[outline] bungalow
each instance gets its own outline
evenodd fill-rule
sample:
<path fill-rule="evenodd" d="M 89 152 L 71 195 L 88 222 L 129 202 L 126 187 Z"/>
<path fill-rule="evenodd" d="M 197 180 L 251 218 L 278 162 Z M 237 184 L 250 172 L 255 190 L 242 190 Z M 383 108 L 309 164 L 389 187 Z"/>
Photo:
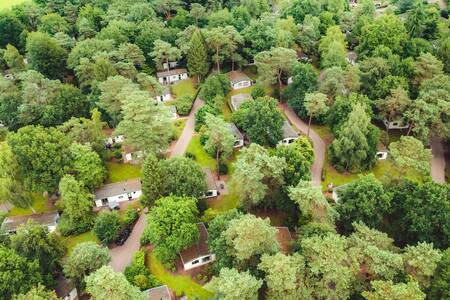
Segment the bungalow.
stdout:
<path fill-rule="evenodd" d="M 167 286 L 168 285 L 163 285 L 153 288 L 149 289 L 145 291 L 144 290 L 144 294 L 148 294 L 149 298 L 147 299 L 152 300 L 171 300 L 175 299 L 173 298 L 171 293 Z"/>
<path fill-rule="evenodd" d="M 249 94 L 238 94 L 231 97 L 230 105 L 232 111 L 237 111 L 243 103 L 247 102 L 248 101 L 253 100 L 252 96 Z"/>
<path fill-rule="evenodd" d="M 208 189 L 203 197 L 200 198 L 204 199 L 213 198 L 218 196 L 219 194 L 215 178 L 211 169 L 207 168 L 203 168 L 202 171 L 203 171 L 205 175 L 205 179 L 207 184 L 207 187 Z"/>
<path fill-rule="evenodd" d="M 7 234 L 11 234 L 16 233 L 17 229 L 20 225 L 25 224 L 30 220 L 34 221 L 36 223 L 47 227 L 49 232 L 53 232 L 56 228 L 59 220 L 59 212 L 49 212 L 45 213 L 41 213 L 28 215 L 7 217 L 3 222 L 0 228 L 5 231 Z"/>
<path fill-rule="evenodd" d="M 156 76 L 161 84 L 171 84 L 180 80 L 187 79 L 188 79 L 188 73 L 186 69 L 182 68 L 178 69 L 176 69 L 165 71 L 158 72 L 157 71 Z"/>
<path fill-rule="evenodd" d="M 387 120 L 383 120 L 383 122 L 387 129 L 405 129 L 409 127 L 409 125 L 404 123 L 402 119 L 398 119 L 390 122 Z"/>
<path fill-rule="evenodd" d="M 166 88 L 165 87 L 161 95 L 159 95 L 155 96 L 155 100 L 158 102 L 163 102 L 172 100 L 172 95 L 171 97 L 170 89 Z"/>
<path fill-rule="evenodd" d="M 244 137 L 234 123 L 228 123 L 229 128 L 233 135 L 234 135 L 235 139 L 234 143 L 233 148 L 239 148 L 244 146 Z"/>
<path fill-rule="evenodd" d="M 276 238 L 280 247 L 281 252 L 287 255 L 291 253 L 292 249 L 293 240 L 290 232 L 288 228 L 289 227 L 274 227 L 277 229 Z"/>
<path fill-rule="evenodd" d="M 120 144 L 124 142 L 124 136 L 122 135 L 116 135 L 118 136 L 114 136 L 108 137 L 105 141 L 105 145 L 108 146 L 112 146 L 114 144 Z"/>
<path fill-rule="evenodd" d="M 238 71 L 232 71 L 228 73 L 232 89 L 236 90 L 239 89 L 246 88 L 251 86 L 253 82 L 245 73 Z"/>
<path fill-rule="evenodd" d="M 141 182 L 139 178 L 133 179 L 115 183 L 107 184 L 100 188 L 95 191 L 95 203 L 96 207 L 101 207 L 108 206 L 112 209 L 117 208 L 119 202 L 130 201 L 138 198 L 142 195 L 141 186 Z"/>
<path fill-rule="evenodd" d="M 299 136 L 298 134 L 293 128 L 287 120 L 285 120 L 283 124 L 282 131 L 283 129 L 283 138 L 279 143 L 283 145 L 288 145 L 292 143 L 296 140 L 297 140 Z"/>
<path fill-rule="evenodd" d="M 178 65 L 178 61 L 169 61 L 168 65 L 165 61 L 162 65 L 162 67 L 164 70 L 176 68 Z"/>
<path fill-rule="evenodd" d="M 199 235 L 199 239 L 197 243 L 186 249 L 180 252 L 180 257 L 183 264 L 184 270 L 189 270 L 209 263 L 215 260 L 216 255 L 209 252 L 207 241 L 208 237 L 208 233 L 204 223 L 198 223 Z"/>

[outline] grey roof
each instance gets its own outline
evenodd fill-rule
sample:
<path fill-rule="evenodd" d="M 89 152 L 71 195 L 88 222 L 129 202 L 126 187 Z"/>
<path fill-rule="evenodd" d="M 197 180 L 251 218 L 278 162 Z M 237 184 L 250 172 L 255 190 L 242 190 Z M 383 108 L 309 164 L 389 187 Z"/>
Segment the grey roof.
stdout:
<path fill-rule="evenodd" d="M 17 216 L 8 217 L 4 220 L 2 224 L 2 228 L 7 232 L 15 232 L 20 225 L 25 224 L 30 220 L 34 221 L 38 224 L 46 226 L 55 226 L 59 218 L 58 212 L 48 212 L 46 213 L 41 213 L 29 215 Z"/>
<path fill-rule="evenodd" d="M 171 300 L 172 298 L 171 294 L 167 286 L 165 285 L 157 287 L 144 291 L 146 292 L 143 293 L 147 293 L 149 295 L 149 299 L 152 300 Z"/>
<path fill-rule="evenodd" d="M 282 127 L 283 131 L 283 138 L 295 138 L 299 136 L 298 134 L 293 128 L 290 123 L 286 120 L 285 120 Z"/>
<path fill-rule="evenodd" d="M 230 81 L 234 84 L 244 81 L 252 81 L 245 73 L 238 71 L 232 71 L 228 73 L 228 74 Z"/>
<path fill-rule="evenodd" d="M 202 169 L 205 175 L 205 179 L 209 190 L 217 190 L 216 182 L 212 170 L 208 168 L 204 168 Z"/>
<path fill-rule="evenodd" d="M 234 111 L 238 110 L 242 104 L 248 101 L 253 99 L 251 95 L 249 94 L 238 94 L 231 97 L 231 109 Z"/>
<path fill-rule="evenodd" d="M 184 68 L 180 68 L 178 69 L 174 69 L 166 71 L 157 72 L 156 75 L 158 78 L 163 77 L 171 76 L 173 75 L 177 75 L 185 73 L 187 73 L 187 70 Z"/>
<path fill-rule="evenodd" d="M 139 178 L 135 179 L 132 179 L 120 182 L 108 184 L 105 185 L 95 191 L 95 198 L 98 199 L 102 199 L 123 194 L 126 193 L 140 191 L 141 189 L 141 182 Z"/>
<path fill-rule="evenodd" d="M 241 133 L 234 123 L 228 123 L 228 125 L 231 131 L 235 138 L 240 140 L 243 139 L 243 135 Z"/>

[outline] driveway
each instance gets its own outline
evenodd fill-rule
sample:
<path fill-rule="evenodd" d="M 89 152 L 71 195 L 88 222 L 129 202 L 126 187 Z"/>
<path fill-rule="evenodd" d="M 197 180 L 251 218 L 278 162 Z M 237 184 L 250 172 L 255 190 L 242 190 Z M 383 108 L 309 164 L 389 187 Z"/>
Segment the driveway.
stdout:
<path fill-rule="evenodd" d="M 433 180 L 438 183 L 445 183 L 445 167 L 446 165 L 444 148 L 442 143 L 442 139 L 438 137 L 432 137 L 431 140 L 432 159 L 431 162 L 431 176 Z"/>
<path fill-rule="evenodd" d="M 118 246 L 109 250 L 112 260 L 109 265 L 117 272 L 123 272 L 126 266 L 130 264 L 132 259 L 134 255 L 140 248 L 140 238 L 143 232 L 146 225 L 146 215 L 142 214 L 135 225 L 131 234 L 127 240 L 122 246 Z"/>
<path fill-rule="evenodd" d="M 317 186 L 321 186 L 322 169 L 324 164 L 326 148 L 326 144 L 318 134 L 314 132 L 314 130 L 310 129 L 310 138 L 313 142 L 314 154 L 314 160 L 313 164 L 311 168 L 312 178 L 313 185 Z M 291 123 L 300 130 L 303 134 L 307 135 L 308 124 L 301 120 L 292 109 L 285 103 L 279 104 L 279 108 L 283 110 L 285 114 Z"/>
<path fill-rule="evenodd" d="M 193 136 L 195 132 L 195 114 L 204 104 L 203 100 L 197 98 L 194 103 L 182 133 L 180 137 L 173 148 L 169 156 L 170 157 L 180 156 L 184 155 Z"/>

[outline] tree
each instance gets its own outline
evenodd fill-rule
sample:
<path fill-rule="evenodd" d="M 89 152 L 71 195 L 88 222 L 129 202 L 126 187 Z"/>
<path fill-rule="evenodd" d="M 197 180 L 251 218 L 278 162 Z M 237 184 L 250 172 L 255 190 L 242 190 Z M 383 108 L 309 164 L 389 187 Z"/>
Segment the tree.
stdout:
<path fill-rule="evenodd" d="M 225 74 L 214 74 L 216 75 L 209 76 L 202 85 L 202 88 L 200 92 L 199 97 L 205 101 L 208 105 L 214 106 L 214 98 L 218 96 L 225 97 L 231 90 L 231 86 L 229 77 Z"/>
<path fill-rule="evenodd" d="M 362 294 L 365 299 L 370 300 L 395 299 L 402 299 L 421 300 L 425 299 L 425 295 L 420 289 L 418 283 L 414 281 L 410 281 L 406 283 L 401 283 L 395 284 L 391 281 L 373 281 L 372 284 L 373 291 L 364 291 Z"/>
<path fill-rule="evenodd" d="M 307 112 L 309 116 L 307 135 L 309 137 L 310 128 L 311 122 L 313 117 L 317 117 L 325 115 L 328 111 L 328 107 L 327 105 L 328 99 L 326 95 L 321 93 L 309 93 L 305 95 L 304 105 Z"/>
<path fill-rule="evenodd" d="M 161 198 L 156 201 L 148 216 L 148 224 L 145 230 L 142 238 L 144 242 L 149 242 L 154 245 L 154 252 L 157 258 L 164 263 L 171 263 L 176 257 L 178 253 L 196 242 L 199 237 L 199 232 L 197 224 L 198 212 L 196 198 L 186 197 L 168 196 L 170 197 Z"/>
<path fill-rule="evenodd" d="M 296 253 L 291 256 L 287 256 L 278 252 L 277 254 L 270 256 L 265 254 L 261 258 L 261 262 L 257 267 L 265 273 L 265 280 L 267 284 L 268 290 L 266 295 L 268 300 L 283 299 L 312 299 L 310 290 L 306 285 L 305 270 L 306 268 L 304 258 L 300 255 Z"/>
<path fill-rule="evenodd" d="M 268 145 L 275 146 L 282 138 L 282 134 L 283 118 L 281 113 L 278 109 L 276 100 L 270 97 L 266 96 L 254 100 L 246 102 L 231 116 L 234 123 L 245 131 L 249 137 L 249 139 L 256 143 L 263 145 Z"/>
<path fill-rule="evenodd" d="M 389 146 L 390 154 L 395 164 L 402 174 L 408 169 L 412 169 L 421 174 L 426 175 L 430 174 L 430 163 L 432 156 L 431 149 L 427 149 L 423 146 L 422 142 L 410 136 L 401 136 L 400 140 L 396 142 L 392 142 Z"/>
<path fill-rule="evenodd" d="M 259 280 L 254 277 L 248 272 L 239 272 L 235 269 L 224 268 L 220 272 L 219 276 L 213 278 L 206 288 L 211 290 L 218 294 L 223 295 L 221 299 L 228 300 L 236 299 L 249 300 L 256 299 L 258 296 L 258 291 L 261 287 L 263 282 L 259 278 Z"/>
<path fill-rule="evenodd" d="M 202 196 L 207 189 L 205 175 L 199 165 L 191 159 L 184 157 L 176 157 L 164 160 L 158 160 L 154 157 L 149 155 L 144 161 L 142 182 L 143 198 L 141 199 L 145 205 L 150 206 L 159 198 L 170 195 L 177 196 L 184 196 L 197 198 Z"/>
<path fill-rule="evenodd" d="M 13 70 L 15 72 L 19 72 L 25 70 L 25 66 L 23 57 L 15 47 L 9 44 L 8 44 L 4 53 L 3 57 L 5 61 L 9 68 Z"/>
<path fill-rule="evenodd" d="M 130 265 L 125 268 L 124 274 L 128 281 L 132 284 L 139 287 L 142 290 L 146 290 L 150 288 L 158 286 L 161 284 L 150 272 L 147 267 L 145 262 L 146 260 L 146 253 L 143 249 L 134 254 L 133 258 Z"/>
<path fill-rule="evenodd" d="M 432 299 L 442 299 L 447 296 L 450 292 L 450 282 L 448 279 L 450 276 L 450 248 L 442 252 L 442 257 L 435 270 L 434 276 L 432 278 L 430 290 L 428 296 Z"/>
<path fill-rule="evenodd" d="M 376 148 L 376 145 L 369 145 L 368 135 L 369 135 L 370 118 L 364 110 L 364 108 L 360 103 L 353 105 L 353 110 L 349 115 L 347 120 L 343 125 L 338 133 L 337 137 L 330 146 L 330 157 L 333 164 L 339 169 L 345 171 L 355 171 L 365 169 L 369 166 L 372 165 L 375 159 L 375 154 L 371 146 Z"/>
<path fill-rule="evenodd" d="M 56 13 L 48 13 L 40 18 L 40 23 L 38 27 L 38 30 L 42 32 L 48 33 L 49 35 L 53 36 L 58 32 L 65 32 L 65 33 L 69 32 L 69 25 L 65 18 L 64 18 L 60 15 Z"/>
<path fill-rule="evenodd" d="M 298 205 L 302 215 L 306 220 L 301 223 L 306 223 L 310 222 L 334 224 L 334 222 L 338 215 L 335 210 L 328 202 L 324 195 L 322 193 L 320 188 L 312 186 L 311 182 L 305 181 L 301 181 L 295 186 L 289 188 L 289 197 Z"/>
<path fill-rule="evenodd" d="M 268 200 L 263 204 L 267 207 L 274 205 L 270 201 L 270 195 L 277 192 L 279 187 L 283 185 L 283 177 L 286 164 L 284 158 L 274 156 L 270 156 L 266 149 L 256 144 L 251 144 L 248 148 L 242 149 L 235 164 L 235 169 L 232 180 L 231 185 L 238 193 L 241 205 L 248 210 L 260 204 L 265 200 Z"/>
<path fill-rule="evenodd" d="M 11 299 L 14 294 L 25 293 L 37 284 L 42 282 L 42 278 L 39 269 L 39 261 L 30 261 L 17 253 L 12 249 L 7 248 L 3 246 L 0 246 L 0 272 L 2 279 L 0 282 L 0 294 L 7 299 Z"/>
<path fill-rule="evenodd" d="M 0 16 L 0 48 L 3 48 L 10 44 L 18 48 L 21 43 L 21 34 L 23 31 L 25 26 L 23 25 L 17 17 L 12 14 L 2 13 Z"/>
<path fill-rule="evenodd" d="M 116 272 L 109 266 L 103 266 L 85 278 L 86 286 L 86 292 L 90 294 L 93 299 L 100 300 L 114 299 L 121 300 L 144 300 L 148 295 L 146 296 L 136 287 L 130 284 L 122 273 Z"/>
<path fill-rule="evenodd" d="M 19 294 L 14 296 L 13 299 L 16 300 L 58 300 L 58 298 L 55 292 L 53 291 L 46 290 L 44 286 L 40 284 L 37 285 L 39 286 L 32 287 L 28 292 Z"/>
<path fill-rule="evenodd" d="M 319 15 L 321 8 L 321 3 L 313 0 L 296 0 L 290 2 L 281 10 L 282 16 L 286 16 L 291 15 L 295 20 L 299 24 L 301 24 L 305 18 L 306 15 L 310 15 L 315 16 Z"/>
<path fill-rule="evenodd" d="M 380 111 L 379 113 L 381 117 L 385 120 L 390 123 L 398 119 L 398 118 L 402 118 L 404 113 L 408 107 L 412 103 L 408 95 L 407 91 L 400 87 L 391 90 L 391 94 L 384 100 L 378 100 L 378 107 Z M 389 139 L 389 126 L 386 127 L 388 137 Z"/>
<path fill-rule="evenodd" d="M 312 165 L 314 157 L 314 153 L 313 148 L 310 142 L 307 138 L 303 137 L 299 137 L 295 142 L 288 145 L 278 145 L 274 153 L 276 157 L 284 158 L 286 162 L 286 167 L 284 170 L 284 178 L 285 186 L 295 186 L 299 181 L 304 180 L 311 180 L 311 173 L 310 169 Z"/>
<path fill-rule="evenodd" d="M 341 30 L 340 26 L 332 26 L 327 29 L 326 35 L 321 38 L 320 42 L 319 49 L 321 56 L 321 63 L 324 68 L 328 68 L 336 66 L 341 67 L 346 67 L 347 63 L 346 59 L 347 53 L 345 37 Z"/>
<path fill-rule="evenodd" d="M 64 272 L 65 276 L 74 280 L 78 285 L 82 283 L 83 279 L 90 274 L 101 268 L 101 267 L 107 265 L 111 261 L 111 257 L 107 248 L 100 246 L 93 242 L 84 242 L 76 245 L 72 251 L 70 255 L 64 263 Z"/>
<path fill-rule="evenodd" d="M 56 191 L 61 177 L 65 174 L 65 170 L 68 163 L 68 139 L 60 132 L 54 128 L 44 128 L 40 126 L 28 126 L 20 128 L 16 133 L 8 135 L 8 143 L 19 167 L 19 171 L 26 187 L 34 191 L 48 191 L 52 193 Z"/>
<path fill-rule="evenodd" d="M 156 11 L 160 13 L 165 14 L 165 18 L 170 20 L 171 16 L 171 12 L 177 10 L 182 4 L 183 3 L 179 0 L 155 0 L 152 4 Z"/>
<path fill-rule="evenodd" d="M 443 63 L 433 55 L 429 53 L 422 53 L 417 59 L 414 63 L 414 84 L 420 85 L 424 81 L 432 78 L 435 76 L 443 74 Z"/>
<path fill-rule="evenodd" d="M 214 53 L 212 57 L 216 64 L 217 73 L 220 73 L 220 64 L 224 59 L 229 48 L 233 49 L 237 46 L 232 38 L 236 30 L 231 26 L 227 26 L 225 27 L 216 27 L 206 31 L 205 36 L 206 43 L 213 52 Z"/>
<path fill-rule="evenodd" d="M 197 3 L 192 3 L 191 8 L 189 12 L 191 16 L 195 19 L 195 23 L 198 28 L 199 23 L 199 19 L 203 18 L 206 14 L 206 9 L 201 4 Z"/>
<path fill-rule="evenodd" d="M 33 32 L 28 35 L 26 45 L 26 52 L 30 68 L 35 70 L 53 79 L 63 77 L 66 64 L 65 63 L 67 56 L 67 52 L 62 47 L 57 44 L 55 40 L 45 33 L 37 32 Z"/>
<path fill-rule="evenodd" d="M 58 205 L 64 212 L 60 220 L 59 229 L 62 234 L 66 236 L 70 234 L 79 234 L 88 231 L 91 227 L 93 223 L 93 215 L 92 211 L 93 203 L 92 199 L 93 195 L 89 194 L 84 188 L 81 183 L 76 180 L 72 175 L 65 175 L 61 180 L 59 184 L 59 191 L 61 195 Z"/>
<path fill-rule="evenodd" d="M 70 169 L 69 173 L 73 174 L 76 179 L 83 185 L 90 190 L 97 188 L 102 184 L 105 178 L 106 174 L 104 166 L 102 161 L 98 153 L 94 152 L 89 144 L 82 145 L 78 143 L 72 143 L 69 149 L 70 153 L 71 161 Z"/>
<path fill-rule="evenodd" d="M 228 123 L 225 122 L 222 118 L 218 117 L 208 114 L 205 121 L 205 127 L 204 135 L 207 137 L 204 147 L 207 152 L 211 153 L 215 153 L 218 180 L 220 176 L 219 170 L 220 160 L 223 157 L 227 157 L 233 152 L 233 148 L 235 139 L 233 134 Z"/>
<path fill-rule="evenodd" d="M 189 43 L 189 46 L 187 54 L 187 63 L 188 69 L 191 75 L 197 76 L 197 82 L 200 83 L 200 80 L 208 73 L 209 69 L 208 53 L 206 47 L 205 42 L 200 30 L 196 30 L 193 34 Z M 194 4 L 200 5 L 194 2 Z"/>
<path fill-rule="evenodd" d="M 389 194 L 385 192 L 382 183 L 372 174 L 363 176 L 347 185 L 343 189 L 339 191 L 339 199 L 337 207 L 337 210 L 339 214 L 339 226 L 346 232 L 351 232 L 352 228 L 351 223 L 361 221 L 368 225 L 369 227 L 379 229 L 383 228 L 384 217 L 390 212 L 391 206 L 391 198 Z"/>
<path fill-rule="evenodd" d="M 93 227 L 93 231 L 97 237 L 102 243 L 106 245 L 116 239 L 119 231 L 121 227 L 121 223 L 119 215 L 116 211 L 110 212 L 103 211 L 105 212 L 100 212 L 97 216 Z"/>
<path fill-rule="evenodd" d="M 167 70 L 169 70 L 169 62 L 178 60 L 181 56 L 181 51 L 177 48 L 166 42 L 161 40 L 156 40 L 154 43 L 154 48 L 151 54 L 151 55 L 154 59 L 156 65 L 161 66 L 162 66 L 164 62 L 166 65 Z"/>
<path fill-rule="evenodd" d="M 122 108 L 123 119 L 119 124 L 117 128 L 117 132 L 125 136 L 127 144 L 135 148 L 143 151 L 147 154 L 150 153 L 158 155 L 164 152 L 167 147 L 172 134 L 172 124 L 169 111 L 165 105 L 154 105 L 154 100 L 149 97 L 148 93 L 140 91 L 136 91 L 128 95 L 124 100 L 124 104 Z"/>
<path fill-rule="evenodd" d="M 59 262 L 65 253 L 65 249 L 61 239 L 59 236 L 53 233 L 49 233 L 47 227 L 38 224 L 29 220 L 27 224 L 19 226 L 15 235 L 11 236 L 11 248 L 19 255 L 31 261 L 37 261 L 39 266 L 41 275 L 44 280 L 44 283 L 48 284 L 52 282 L 54 270 L 59 266 Z"/>
<path fill-rule="evenodd" d="M 248 214 L 239 218 L 231 220 L 225 232 L 223 233 L 228 244 L 231 248 L 231 253 L 241 265 L 264 254 L 275 254 L 279 249 L 279 245 L 276 237 L 277 229 L 271 226 L 269 219 L 262 219 L 250 214 Z"/>
<path fill-rule="evenodd" d="M 293 50 L 279 47 L 277 48 L 273 48 L 269 51 L 264 51 L 257 54 L 254 59 L 257 67 L 259 76 L 261 81 L 269 84 L 273 84 L 277 82 L 279 87 L 280 93 L 280 98 L 281 100 L 282 76 L 283 72 L 286 73 L 290 73 L 297 59 L 297 53 Z"/>

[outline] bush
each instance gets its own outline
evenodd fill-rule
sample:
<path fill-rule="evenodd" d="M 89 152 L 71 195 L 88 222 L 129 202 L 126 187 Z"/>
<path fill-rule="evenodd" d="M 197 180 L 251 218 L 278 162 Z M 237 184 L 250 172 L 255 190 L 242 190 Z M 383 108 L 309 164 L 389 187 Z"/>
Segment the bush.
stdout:
<path fill-rule="evenodd" d="M 139 215 L 135 208 L 130 207 L 128 208 L 127 208 L 123 216 L 123 223 L 126 225 L 131 225 L 135 223 L 139 217 Z"/>
<path fill-rule="evenodd" d="M 213 99 L 218 95 L 223 97 L 228 94 L 231 90 L 231 86 L 229 78 L 226 74 L 216 74 L 218 75 L 209 76 L 203 84 L 200 93 L 200 98 L 204 100 L 207 104 L 212 105 Z"/>
<path fill-rule="evenodd" d="M 264 88 L 259 85 L 256 85 L 251 92 L 251 96 L 255 99 L 262 97 L 264 97 L 266 94 L 264 90 Z"/>
<path fill-rule="evenodd" d="M 121 150 L 115 150 L 114 153 L 114 158 L 119 159 L 123 158 L 122 157 L 122 153 Z"/>
<path fill-rule="evenodd" d="M 228 167 L 225 163 L 221 162 L 219 164 L 219 173 L 220 175 L 224 175 L 228 174 Z"/>
<path fill-rule="evenodd" d="M 76 235 L 89 231 L 92 226 L 92 222 L 83 224 L 84 223 L 71 224 L 69 219 L 67 218 L 65 214 L 63 214 L 60 219 L 58 225 L 58 229 L 62 236 Z"/>
<path fill-rule="evenodd" d="M 95 234 L 98 238 L 103 244 L 108 244 L 117 238 L 121 225 L 119 214 L 115 211 L 113 212 L 100 212 L 95 221 L 93 230 Z"/>
<path fill-rule="evenodd" d="M 153 276 L 150 273 L 146 266 L 146 260 L 145 251 L 141 250 L 136 252 L 130 265 L 125 268 L 124 274 L 128 281 L 132 284 L 138 287 L 142 290 L 144 290 L 155 287 L 160 285 L 160 282 Z"/>
<path fill-rule="evenodd" d="M 218 114 L 217 110 L 213 107 L 207 104 L 208 105 L 205 105 L 199 109 L 195 116 L 195 130 L 198 131 L 199 131 L 201 127 L 205 124 L 205 118 L 207 113 L 209 113 L 214 115 L 218 115 Z"/>
<path fill-rule="evenodd" d="M 175 104 L 177 112 L 180 116 L 185 116 L 189 115 L 190 111 L 192 107 L 193 102 L 193 98 L 192 97 L 188 95 L 184 95 L 176 100 Z"/>
<path fill-rule="evenodd" d="M 190 152 L 186 152 L 185 155 L 186 158 L 189 158 L 195 161 L 196 159 L 196 158 L 195 154 Z"/>

